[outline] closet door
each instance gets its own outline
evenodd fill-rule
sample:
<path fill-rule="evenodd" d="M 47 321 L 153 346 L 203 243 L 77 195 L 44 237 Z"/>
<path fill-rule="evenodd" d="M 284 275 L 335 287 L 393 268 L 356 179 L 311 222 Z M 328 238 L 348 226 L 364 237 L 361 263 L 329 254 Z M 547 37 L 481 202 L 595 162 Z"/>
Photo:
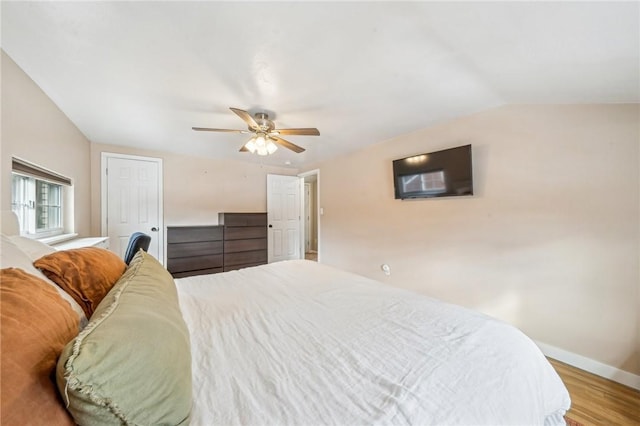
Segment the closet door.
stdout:
<path fill-rule="evenodd" d="M 164 264 L 163 218 L 162 213 L 162 159 L 103 153 L 102 158 L 102 234 L 109 237 L 109 246 L 111 250 L 123 257 L 126 250 L 130 235 L 135 232 L 142 232 L 151 236 L 151 243 L 147 252 Z"/>

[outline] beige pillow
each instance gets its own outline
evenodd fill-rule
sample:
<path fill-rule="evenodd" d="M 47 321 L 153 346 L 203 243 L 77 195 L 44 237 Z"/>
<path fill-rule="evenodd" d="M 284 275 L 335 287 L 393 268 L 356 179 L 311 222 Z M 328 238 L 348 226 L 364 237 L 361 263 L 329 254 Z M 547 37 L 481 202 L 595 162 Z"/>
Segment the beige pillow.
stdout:
<path fill-rule="evenodd" d="M 87 247 L 83 248 L 58 251 L 44 256 L 34 262 L 34 266 L 42 270 L 45 275 L 73 297 L 83 309 L 89 319 L 103 298 L 122 275 L 126 268 L 126 264 L 114 253 L 102 248 Z"/>
<path fill-rule="evenodd" d="M 37 268 L 33 266 L 33 260 L 11 240 L 11 237 L 0 235 L 0 268 L 17 268 L 43 279 L 48 280 Z"/>
<path fill-rule="evenodd" d="M 45 255 L 56 252 L 56 249 L 40 241 L 22 236 L 18 235 L 10 236 L 9 239 L 33 261 L 34 261 Z"/>
<path fill-rule="evenodd" d="M 176 288 L 172 276 L 151 256 L 141 250 L 133 259 L 128 269 L 99 305 L 86 328 L 65 347 L 57 366 L 57 383 L 77 424 L 119 425 L 124 424 L 153 425 L 166 424 L 171 425 L 188 424 L 192 402 L 191 393 L 191 360 L 189 334 L 179 308 Z"/>
<path fill-rule="evenodd" d="M 50 284 L 20 269 L 8 268 L 0 270 L 1 358 L 1 391 L 0 424 L 5 425 L 72 425 L 73 421 L 65 409 L 56 387 L 54 375 L 57 360 L 65 345 L 76 336 L 78 329 L 78 317 Z"/>

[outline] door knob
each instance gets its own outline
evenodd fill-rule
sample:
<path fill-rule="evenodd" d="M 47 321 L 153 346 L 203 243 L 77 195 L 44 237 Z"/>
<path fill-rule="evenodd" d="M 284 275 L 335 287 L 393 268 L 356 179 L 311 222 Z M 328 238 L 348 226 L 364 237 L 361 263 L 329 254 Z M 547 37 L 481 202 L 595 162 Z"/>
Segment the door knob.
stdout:
<path fill-rule="evenodd" d="M 270 224 L 267 226 L 270 228 L 272 228 L 272 225 Z"/>
<path fill-rule="evenodd" d="M 151 231 L 156 232 L 158 231 L 158 228 L 157 227 L 153 227 L 152 226 Z"/>

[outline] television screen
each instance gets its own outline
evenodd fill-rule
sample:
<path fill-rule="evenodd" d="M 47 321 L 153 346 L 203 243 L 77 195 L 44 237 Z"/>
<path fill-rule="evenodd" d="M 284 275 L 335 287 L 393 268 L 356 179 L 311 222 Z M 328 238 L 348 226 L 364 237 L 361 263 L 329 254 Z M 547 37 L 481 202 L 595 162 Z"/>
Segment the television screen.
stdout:
<path fill-rule="evenodd" d="M 393 161 L 393 168 L 395 192 L 395 199 L 427 198 L 437 197 L 473 195 L 472 157 L 471 144 L 439 151 L 417 155 Z"/>

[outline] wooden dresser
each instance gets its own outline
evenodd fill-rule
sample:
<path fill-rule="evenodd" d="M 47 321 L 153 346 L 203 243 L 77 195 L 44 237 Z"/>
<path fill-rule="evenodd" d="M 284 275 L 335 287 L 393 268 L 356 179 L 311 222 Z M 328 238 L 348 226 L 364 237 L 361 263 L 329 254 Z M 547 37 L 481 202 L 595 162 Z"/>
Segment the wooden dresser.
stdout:
<path fill-rule="evenodd" d="M 188 276 L 223 272 L 223 236 L 224 230 L 222 226 L 168 226 L 167 231 L 167 270 L 176 278 Z"/>
<path fill-rule="evenodd" d="M 267 213 L 228 213 L 219 213 L 218 223 L 224 227 L 224 256 L 223 267 L 224 271 L 229 271 L 251 266 L 255 266 L 267 263 Z"/>

